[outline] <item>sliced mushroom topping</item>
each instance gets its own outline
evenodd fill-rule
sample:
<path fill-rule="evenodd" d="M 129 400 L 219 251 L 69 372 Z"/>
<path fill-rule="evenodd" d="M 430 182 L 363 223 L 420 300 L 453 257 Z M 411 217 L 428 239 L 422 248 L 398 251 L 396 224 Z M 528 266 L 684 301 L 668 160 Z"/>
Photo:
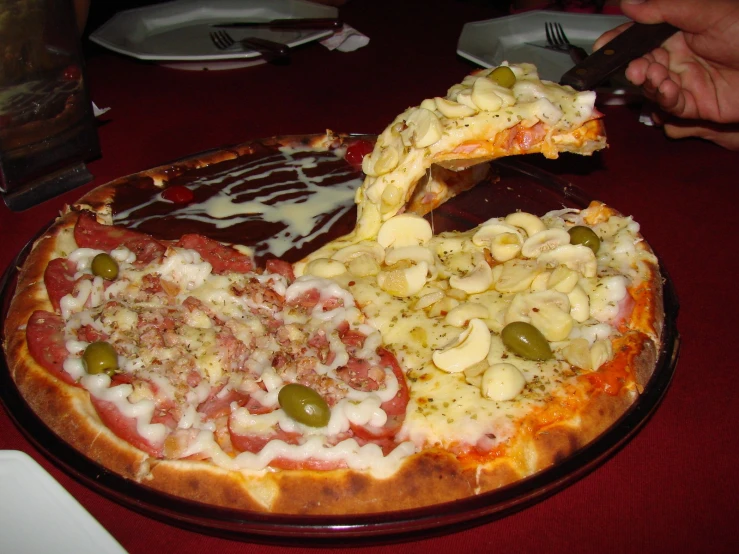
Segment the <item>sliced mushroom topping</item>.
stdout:
<path fill-rule="evenodd" d="M 466 330 L 462 332 L 456 341 L 444 349 L 435 351 L 432 356 L 434 364 L 441 369 L 450 373 L 462 372 L 468 367 L 485 359 L 489 351 L 491 343 L 491 334 L 486 324 L 481 319 L 472 319 Z"/>

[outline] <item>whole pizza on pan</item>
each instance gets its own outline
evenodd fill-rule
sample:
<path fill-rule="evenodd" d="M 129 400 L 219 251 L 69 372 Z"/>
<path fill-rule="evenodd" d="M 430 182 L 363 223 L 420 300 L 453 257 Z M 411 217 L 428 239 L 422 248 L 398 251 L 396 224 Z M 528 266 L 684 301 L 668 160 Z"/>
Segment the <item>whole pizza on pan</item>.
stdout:
<path fill-rule="evenodd" d="M 654 370 L 663 328 L 662 280 L 656 259 L 634 220 L 600 203 L 536 214 L 519 211 L 489 219 L 467 231 L 435 233 L 425 214 L 480 181 L 493 182 L 486 160 L 536 151 L 552 158 L 565 151 L 588 154 L 605 146 L 604 129 L 591 94 L 539 80 L 533 65 L 506 65 L 473 73 L 442 97 L 429 99 L 399 115 L 375 141 L 330 133 L 301 140 L 286 138 L 250 143 L 122 179 L 94 190 L 63 213 L 34 245 L 23 266 L 4 327 L 4 344 L 11 375 L 23 398 L 48 427 L 85 456 L 120 475 L 154 489 L 206 504 L 273 513 L 326 514 L 372 513 L 420 507 L 477 495 L 520 480 L 565 459 L 606 430 L 635 402 Z M 357 206 L 356 226 L 349 225 L 354 198 Z M 331 240 L 322 233 L 329 228 L 342 235 Z"/>

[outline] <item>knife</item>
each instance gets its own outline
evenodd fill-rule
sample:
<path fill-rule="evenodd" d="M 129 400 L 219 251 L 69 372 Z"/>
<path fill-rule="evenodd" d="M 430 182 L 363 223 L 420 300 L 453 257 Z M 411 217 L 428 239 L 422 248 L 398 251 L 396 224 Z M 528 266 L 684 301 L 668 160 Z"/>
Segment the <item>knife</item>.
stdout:
<path fill-rule="evenodd" d="M 633 25 L 565 73 L 560 80 L 560 84 L 572 86 L 575 90 L 590 90 L 631 61 L 645 54 L 658 47 L 671 36 L 676 33 L 679 29 L 667 23 L 653 24 L 646 24 L 634 23 Z"/>
<path fill-rule="evenodd" d="M 290 18 L 286 19 L 275 19 L 267 21 L 229 22 L 213 24 L 210 26 L 218 28 L 264 28 L 290 30 L 311 29 L 330 29 L 337 30 L 343 28 L 343 23 L 340 19 L 334 18 Z"/>
<path fill-rule="evenodd" d="M 260 53 L 265 60 L 271 63 L 282 64 L 288 63 L 290 59 L 290 49 L 288 45 L 270 40 L 253 37 L 248 38 L 236 41 L 243 46 Z"/>

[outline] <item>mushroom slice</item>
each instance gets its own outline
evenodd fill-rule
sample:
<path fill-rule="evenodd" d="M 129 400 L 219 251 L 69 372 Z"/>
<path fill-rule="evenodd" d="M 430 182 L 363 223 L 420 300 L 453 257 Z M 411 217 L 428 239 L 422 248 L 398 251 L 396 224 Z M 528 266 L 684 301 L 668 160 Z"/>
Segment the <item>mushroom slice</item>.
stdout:
<path fill-rule="evenodd" d="M 568 232 L 562 229 L 554 228 L 552 229 L 546 229 L 532 235 L 524 241 L 521 250 L 521 254 L 527 258 L 535 258 L 545 252 L 551 251 L 562 245 L 570 243 L 570 236 Z"/>
<path fill-rule="evenodd" d="M 530 237 L 539 232 L 544 231 L 546 227 L 542 220 L 537 216 L 533 214 L 525 212 L 517 212 L 507 215 L 504 223 L 523 229 L 527 234 Z"/>
<path fill-rule="evenodd" d="M 508 363 L 499 363 L 491 366 L 484 373 L 482 379 L 481 387 L 483 395 L 495 401 L 506 401 L 511 400 L 517 396 L 524 388 L 526 384 L 526 379 L 520 370 L 512 364 Z"/>
<path fill-rule="evenodd" d="M 464 371 L 468 367 L 482 361 L 487 357 L 491 343 L 491 334 L 486 324 L 481 319 L 471 319 L 467 329 L 463 331 L 455 342 L 443 349 L 435 351 L 432 356 L 433 363 L 440 369 L 450 373 L 456 373 Z"/>
<path fill-rule="evenodd" d="M 423 261 L 404 269 L 392 269 L 380 272 L 377 276 L 377 282 L 381 289 L 394 296 L 401 297 L 407 297 L 418 293 L 426 283 L 429 265 Z"/>
<path fill-rule="evenodd" d="M 574 271 L 578 272 L 587 278 L 595 277 L 597 270 L 597 261 L 594 253 L 589 247 L 581 245 L 565 244 L 551 251 L 543 253 L 538 257 L 539 262 L 549 266 L 555 267 L 559 265 L 563 265 Z"/>
<path fill-rule="evenodd" d="M 493 282 L 493 277 L 492 270 L 485 260 L 477 264 L 474 269 L 462 277 L 456 276 L 450 277 L 449 282 L 450 286 L 463 291 L 468 294 L 473 294 L 483 292 L 489 289 Z"/>
<path fill-rule="evenodd" d="M 387 248 L 391 246 L 396 248 L 408 246 L 416 246 L 420 244 L 424 244 L 432 238 L 432 230 L 429 222 L 422 217 L 412 214 L 401 214 L 393 217 L 384 222 L 380 228 L 377 235 L 377 241 L 382 247 Z"/>
<path fill-rule="evenodd" d="M 421 107 L 411 112 L 405 121 L 406 127 L 400 134 L 404 144 L 407 146 L 413 146 L 417 148 L 424 148 L 430 146 L 439 140 L 442 136 L 442 126 L 440 120 L 433 111 Z"/>

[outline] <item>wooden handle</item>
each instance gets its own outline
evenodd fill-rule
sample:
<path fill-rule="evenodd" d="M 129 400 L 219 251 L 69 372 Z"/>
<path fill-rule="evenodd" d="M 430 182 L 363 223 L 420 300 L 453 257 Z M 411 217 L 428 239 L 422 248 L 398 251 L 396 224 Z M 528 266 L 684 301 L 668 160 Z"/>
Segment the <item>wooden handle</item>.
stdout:
<path fill-rule="evenodd" d="M 343 22 L 341 20 L 334 18 L 298 18 L 294 19 L 280 19 L 272 20 L 269 25 L 271 28 L 278 29 L 333 29 L 338 30 L 343 26 Z"/>
<path fill-rule="evenodd" d="M 664 23 L 650 25 L 646 24 L 634 23 L 632 26 L 564 74 L 559 82 L 564 85 L 569 85 L 578 90 L 587 90 L 602 82 L 626 64 L 658 47 L 668 38 L 679 30 L 674 26 Z"/>
<path fill-rule="evenodd" d="M 251 37 L 241 40 L 242 45 L 258 52 L 261 53 L 265 60 L 272 62 L 279 62 L 289 60 L 290 54 L 290 48 L 285 44 L 265 39 L 255 37 Z"/>
<path fill-rule="evenodd" d="M 266 28 L 280 30 L 338 30 L 343 27 L 343 23 L 340 19 L 334 18 L 290 18 L 286 19 L 278 19 L 260 22 L 226 22 L 214 24 L 211 27 L 220 28 Z"/>

